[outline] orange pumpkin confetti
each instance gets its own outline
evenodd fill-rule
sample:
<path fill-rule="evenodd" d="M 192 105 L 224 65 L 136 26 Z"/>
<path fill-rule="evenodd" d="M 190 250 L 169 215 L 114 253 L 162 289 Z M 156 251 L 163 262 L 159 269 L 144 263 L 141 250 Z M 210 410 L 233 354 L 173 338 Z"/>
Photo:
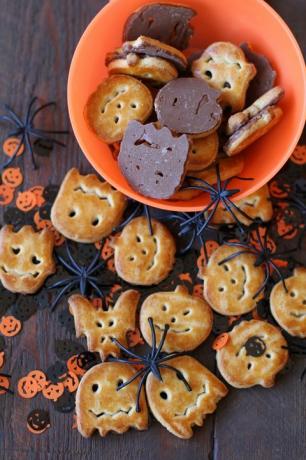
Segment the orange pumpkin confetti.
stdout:
<path fill-rule="evenodd" d="M 25 399 L 31 399 L 35 397 L 39 391 L 38 385 L 36 381 L 28 376 L 25 376 L 18 381 L 18 385 L 17 387 L 19 396 Z"/>
<path fill-rule="evenodd" d="M 78 360 L 78 355 L 74 355 L 68 359 L 67 363 L 67 367 L 69 371 L 79 376 L 83 376 L 84 375 L 86 371 L 79 366 L 78 363 L 77 358 Z"/>
<path fill-rule="evenodd" d="M 79 385 L 79 381 L 77 375 L 71 371 L 69 371 L 66 375 L 66 377 L 64 381 L 63 382 L 64 387 L 71 393 L 75 392 L 77 389 Z"/>
<path fill-rule="evenodd" d="M 27 377 L 31 380 L 34 380 L 37 384 L 38 391 L 42 391 L 44 387 L 45 387 L 47 382 L 47 378 L 45 374 L 40 370 L 34 370 L 30 372 L 29 373 Z"/>
<path fill-rule="evenodd" d="M 18 319 L 13 316 L 4 316 L 1 318 L 0 325 L 0 333 L 5 336 L 9 337 L 13 337 L 17 335 L 18 335 L 22 328 L 22 324 Z"/>
<path fill-rule="evenodd" d="M 26 190 L 26 191 L 18 193 L 16 201 L 16 205 L 18 209 L 24 212 L 28 212 L 32 210 L 36 205 L 36 197 L 34 193 L 29 190 Z"/>
<path fill-rule="evenodd" d="M 36 199 L 36 204 L 39 208 L 41 206 L 45 203 L 45 200 L 43 196 L 44 187 L 42 186 L 37 185 L 37 186 L 32 187 L 28 190 L 30 191 L 35 195 Z"/>
<path fill-rule="evenodd" d="M 215 351 L 219 350 L 224 347 L 227 343 L 229 339 L 229 334 L 227 333 L 223 333 L 218 336 L 217 336 L 212 345 L 212 347 Z"/>
<path fill-rule="evenodd" d="M 8 185 L 2 184 L 0 186 L 0 206 L 4 206 L 7 205 L 13 201 L 14 195 L 14 189 Z"/>
<path fill-rule="evenodd" d="M 290 158 L 290 160 L 294 163 L 298 165 L 304 165 L 306 162 L 306 145 L 297 145 L 295 149 Z"/>
<path fill-rule="evenodd" d="M 127 338 L 128 346 L 131 347 L 135 347 L 135 346 L 144 344 L 144 341 L 141 336 L 140 333 L 139 329 L 134 329 L 136 330 L 131 330 L 127 332 Z"/>
<path fill-rule="evenodd" d="M 23 182 L 23 175 L 20 169 L 21 168 L 15 167 L 17 168 L 10 167 L 12 168 L 8 168 L 3 171 L 1 176 L 3 184 L 10 186 L 8 187 L 16 188 L 22 184 Z"/>
<path fill-rule="evenodd" d="M 63 395 L 64 391 L 64 386 L 62 382 L 55 383 L 51 383 L 50 381 L 46 383 L 46 385 L 42 391 L 43 396 L 47 399 L 49 400 L 56 401 Z"/>
<path fill-rule="evenodd" d="M 22 144 L 20 143 L 20 139 L 16 137 L 8 137 L 4 142 L 2 147 L 3 149 L 3 151 L 7 156 L 12 157 L 16 151 L 17 147 L 18 149 L 18 151 L 17 156 L 21 156 L 24 151 L 24 144 Z M 18 146 L 19 144 L 19 148 Z"/>
<path fill-rule="evenodd" d="M 10 385 L 10 382 L 8 377 L 3 375 L 0 375 L 0 395 L 3 395 L 7 393 L 6 389 L 7 390 L 8 390 Z"/>

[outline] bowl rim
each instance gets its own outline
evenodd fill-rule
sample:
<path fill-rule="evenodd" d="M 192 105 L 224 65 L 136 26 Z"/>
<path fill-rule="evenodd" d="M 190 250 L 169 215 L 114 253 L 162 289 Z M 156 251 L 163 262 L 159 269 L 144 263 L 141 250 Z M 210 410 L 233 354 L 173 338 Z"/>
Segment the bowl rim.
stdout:
<path fill-rule="evenodd" d="M 160 201 L 142 195 L 136 191 L 132 190 L 127 193 L 125 187 L 113 180 L 106 171 L 100 172 L 101 169 L 94 158 L 87 151 L 85 144 L 81 138 L 76 127 L 77 123 L 71 88 L 72 84 L 73 76 L 77 68 L 77 57 L 83 42 L 92 29 L 99 20 L 104 11 L 109 8 L 114 4 L 122 0 L 110 0 L 107 4 L 101 8 L 89 23 L 80 38 L 76 47 L 70 64 L 67 82 L 67 101 L 69 117 L 74 135 L 82 152 L 98 174 L 100 175 L 115 188 L 127 196 L 137 201 L 149 206 L 164 210 L 186 212 L 201 211 L 205 205 L 188 205 L 186 200 L 186 205 L 177 205 L 175 201 L 167 200 Z M 287 153 L 280 160 L 274 168 L 261 179 L 252 185 L 250 181 L 250 187 L 246 190 L 240 192 L 234 197 L 233 201 L 239 200 L 255 192 L 270 181 L 281 169 L 288 160 L 296 147 L 304 129 L 306 117 L 306 69 L 303 55 L 299 45 L 293 33 L 288 25 L 282 17 L 264 0 L 253 0 L 268 11 L 280 25 L 283 31 L 287 36 L 295 52 L 304 82 L 304 90 L 301 96 L 303 100 L 301 116 L 298 125 L 287 149 Z"/>

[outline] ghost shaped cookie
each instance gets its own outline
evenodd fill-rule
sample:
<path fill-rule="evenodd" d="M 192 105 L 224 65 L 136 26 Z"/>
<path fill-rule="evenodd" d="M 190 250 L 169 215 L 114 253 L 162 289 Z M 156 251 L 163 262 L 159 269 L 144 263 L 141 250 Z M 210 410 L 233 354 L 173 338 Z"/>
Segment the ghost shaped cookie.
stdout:
<path fill-rule="evenodd" d="M 53 256 L 54 238 L 52 230 L 46 229 L 39 233 L 34 231 L 31 226 L 25 226 L 15 233 L 12 225 L 7 225 L 2 228 L 0 232 L 0 279 L 4 287 L 10 291 L 25 294 L 33 294 L 41 287 L 48 276 L 55 272 L 56 267 Z"/>
<path fill-rule="evenodd" d="M 175 261 L 175 255 L 176 249 L 175 242 L 173 237 L 165 225 L 152 218 L 152 225 L 153 233 L 151 236 L 148 220 L 144 217 L 137 217 L 125 226 L 122 232 L 113 239 L 112 244 L 114 248 L 114 262 L 116 271 L 121 278 L 131 284 L 149 286 L 159 283 L 166 278 L 172 269 Z"/>
<path fill-rule="evenodd" d="M 93 131 L 104 141 L 110 144 L 121 140 L 129 122 L 135 119 L 144 123 L 150 115 L 153 107 L 153 100 L 150 90 L 140 81 L 128 75 L 111 75 L 100 84 L 96 90 L 90 97 L 85 108 L 85 115 L 88 122 Z"/>
<path fill-rule="evenodd" d="M 280 330 L 268 322 L 255 320 L 243 321 L 232 329 L 232 331 L 228 333 L 229 337 L 226 343 L 222 348 L 218 350 L 216 356 L 218 368 L 222 376 L 228 383 L 237 388 L 247 388 L 256 385 L 260 385 L 264 387 L 269 387 L 273 386 L 276 375 L 285 365 L 288 359 L 287 343 Z"/>
<path fill-rule="evenodd" d="M 249 312 L 255 308 L 257 303 L 263 296 L 262 292 L 256 296 L 263 284 L 265 277 L 264 267 L 260 266 L 255 266 L 256 256 L 249 254 L 242 254 L 235 257 L 231 260 L 224 262 L 225 259 L 241 250 L 240 248 L 222 245 L 214 251 L 209 259 L 207 266 L 205 266 L 200 274 L 204 281 L 204 297 L 215 312 L 225 315 L 241 315 Z"/>
<path fill-rule="evenodd" d="M 263 222 L 267 222 L 271 220 L 273 216 L 273 209 L 270 197 L 268 185 L 265 185 L 255 192 L 235 202 L 236 206 L 251 218 L 249 219 L 234 208 L 232 208 L 232 212 L 236 215 L 237 219 L 243 224 L 247 226 L 251 225 L 253 221 L 252 219 L 259 219 Z M 235 222 L 234 218 L 223 205 L 219 205 L 213 217 L 211 222 L 218 225 L 223 224 L 234 224 Z"/>
<path fill-rule="evenodd" d="M 185 439 L 191 438 L 193 434 L 193 425 L 202 426 L 205 416 L 214 412 L 220 399 L 227 395 L 228 390 L 225 385 L 213 374 L 195 359 L 189 356 L 179 356 L 166 362 L 177 369 L 182 373 L 189 384 L 190 388 L 188 389 L 183 381 L 173 370 L 167 369 L 160 369 L 162 381 L 158 380 L 152 373 L 149 374 L 146 383 L 146 389 L 148 404 L 155 418 L 169 431 L 176 436 Z"/>
<path fill-rule="evenodd" d="M 256 67 L 247 61 L 243 52 L 239 47 L 229 42 L 215 42 L 208 47 L 199 58 L 193 61 L 192 66 L 192 72 L 194 76 L 203 79 L 212 87 L 222 92 L 220 100 L 223 107 L 226 108 L 230 107 L 233 113 L 243 109 L 245 105 L 246 95 L 250 82 L 256 76 Z"/>
<path fill-rule="evenodd" d="M 196 78 L 180 78 L 171 81 L 158 91 L 154 104 L 158 120 L 162 126 L 166 126 L 177 134 L 188 134 L 197 137 L 204 137 L 217 130 L 221 122 L 222 110 L 218 101 L 220 96 L 220 92 L 211 87 L 203 80 Z"/>
<path fill-rule="evenodd" d="M 273 288 L 270 295 L 270 306 L 272 314 L 275 319 L 280 326 L 287 331 L 290 335 L 305 338 L 306 336 L 306 268 L 300 267 L 295 269 L 292 276 L 285 279 L 287 291 L 280 280 Z"/>
<path fill-rule="evenodd" d="M 167 127 L 157 128 L 154 123 L 143 125 L 136 121 L 131 121 L 128 126 L 122 141 L 118 158 L 118 163 L 122 173 L 133 189 L 138 191 L 143 195 L 158 199 L 166 199 L 172 196 L 180 186 L 184 178 L 186 171 L 189 149 L 189 141 L 186 135 L 174 136 Z"/>
<path fill-rule="evenodd" d="M 139 378 L 137 378 L 131 383 L 118 391 L 118 386 L 135 375 L 136 371 L 129 365 L 118 363 L 109 362 L 97 365 L 91 368 L 83 377 L 79 385 L 76 396 L 76 405 L 77 427 L 82 436 L 89 437 L 93 434 L 95 430 L 99 431 L 100 436 L 105 436 L 108 432 L 113 431 L 117 433 L 124 433 L 130 428 L 135 428 L 139 430 L 143 430 L 147 429 L 148 423 L 148 411 L 145 399 L 144 390 L 142 389 L 140 397 L 140 412 L 136 412 L 136 403 Z"/>
<path fill-rule="evenodd" d="M 68 300 L 70 313 L 74 316 L 76 335 L 78 337 L 85 335 L 87 339 L 87 346 L 89 351 L 94 352 L 99 352 L 102 361 L 106 359 L 110 355 L 116 357 L 120 356 L 120 351 L 116 344 L 112 342 L 112 338 L 116 338 L 122 345 L 127 346 L 126 336 L 128 331 L 135 329 L 135 319 L 137 304 L 140 296 L 138 292 L 134 290 L 129 290 L 122 293 L 113 307 L 109 306 L 108 310 L 98 309 L 86 298 L 78 294 L 72 295 Z"/>
<path fill-rule="evenodd" d="M 162 351 L 171 352 L 180 352 L 193 350 L 197 347 L 207 338 L 211 331 L 213 322 L 213 317 L 212 312 L 208 304 L 203 300 L 198 297 L 189 295 L 187 288 L 183 286 L 177 286 L 173 292 L 157 292 L 152 294 L 146 298 L 141 307 L 140 314 L 140 328 L 143 336 L 147 343 L 152 347 L 152 337 L 148 318 L 152 318 L 156 336 L 156 343 L 159 344 L 162 335 L 166 324 L 170 325 Z"/>
<path fill-rule="evenodd" d="M 57 230 L 66 237 L 77 242 L 88 243 L 94 243 L 109 235 L 120 222 L 122 218 L 126 205 L 126 198 L 122 193 L 114 189 L 106 182 L 101 182 L 96 175 L 92 174 L 86 175 L 81 175 L 77 169 L 73 167 L 66 175 L 51 209 L 51 219 L 52 223 Z"/>

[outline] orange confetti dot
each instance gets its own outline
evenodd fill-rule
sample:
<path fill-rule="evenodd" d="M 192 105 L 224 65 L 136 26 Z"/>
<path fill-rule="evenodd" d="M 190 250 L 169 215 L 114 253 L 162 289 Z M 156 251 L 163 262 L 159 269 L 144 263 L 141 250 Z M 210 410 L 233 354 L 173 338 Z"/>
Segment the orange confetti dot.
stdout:
<path fill-rule="evenodd" d="M 229 339 L 229 334 L 227 333 L 223 333 L 218 336 L 217 336 L 212 345 L 212 348 L 217 351 L 224 347 L 227 343 Z"/>
<path fill-rule="evenodd" d="M 16 151 L 17 147 L 18 149 L 18 151 L 17 156 L 21 156 L 24 151 L 24 144 L 22 144 L 20 143 L 20 139 L 16 137 L 8 137 L 4 142 L 2 147 L 3 149 L 3 151 L 7 156 L 12 157 Z M 19 144 L 19 148 L 18 146 Z"/>

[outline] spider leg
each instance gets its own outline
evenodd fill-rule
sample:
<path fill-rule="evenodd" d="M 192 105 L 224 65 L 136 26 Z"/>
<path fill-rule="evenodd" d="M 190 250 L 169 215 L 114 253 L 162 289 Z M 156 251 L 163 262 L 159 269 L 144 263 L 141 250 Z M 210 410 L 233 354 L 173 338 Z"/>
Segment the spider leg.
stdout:
<path fill-rule="evenodd" d="M 67 278 L 63 280 L 61 280 L 48 287 L 48 289 L 58 288 L 66 285 L 72 281 L 77 281 L 78 279 L 79 278 L 75 276 L 73 277 Z"/>
<path fill-rule="evenodd" d="M 121 358 L 116 358 L 111 356 L 108 358 L 108 362 L 117 362 L 125 364 L 134 365 L 144 365 L 144 361 L 142 360 L 143 361 L 137 360 L 139 361 L 134 360 Z"/>
<path fill-rule="evenodd" d="M 145 215 L 147 219 L 149 228 L 150 235 L 153 236 L 153 231 L 152 222 L 151 218 L 150 211 L 149 207 L 146 205 L 144 205 L 144 209 Z"/>
<path fill-rule="evenodd" d="M 121 384 L 122 385 L 118 385 L 117 390 L 118 391 L 119 391 L 123 388 L 127 386 L 135 380 L 142 374 L 148 370 L 147 368 L 142 368 L 144 369 L 141 369 L 129 379 Z M 136 363 L 134 363 L 131 361 L 127 361 L 126 363 L 132 366 L 132 365 Z"/>
<path fill-rule="evenodd" d="M 231 204 L 241 215 L 250 220 L 253 222 L 256 221 L 246 213 L 235 204 L 235 203 L 231 201 Z"/>
<path fill-rule="evenodd" d="M 159 358 L 158 358 L 157 362 L 158 366 L 159 364 L 174 358 L 179 356 L 182 354 L 180 353 L 175 352 L 171 353 L 166 355 L 166 356 Z"/>
<path fill-rule="evenodd" d="M 275 263 L 271 260 L 270 259 L 268 263 L 273 267 L 282 283 L 283 286 L 286 292 L 288 292 L 287 286 L 286 285 L 285 280 L 281 272 Z"/>
<path fill-rule="evenodd" d="M 187 176 L 186 179 L 188 180 L 192 180 L 196 182 L 198 182 L 202 184 L 210 190 L 211 192 L 216 193 L 216 191 L 214 187 L 206 181 L 200 178 L 199 178 L 192 176 Z M 207 190 L 202 190 L 205 191 Z M 204 188 L 203 186 L 202 188 Z"/>
<path fill-rule="evenodd" d="M 158 347 L 156 350 L 152 359 L 156 359 L 161 351 L 165 341 L 169 328 L 170 328 L 168 324 L 165 324 L 163 333 Z"/>
<path fill-rule="evenodd" d="M 262 241 L 259 230 L 259 227 L 256 227 L 255 231 L 257 239 L 258 242 L 260 246 L 262 251 L 265 251 L 265 248 Z"/>
<path fill-rule="evenodd" d="M 87 270 L 87 275 L 90 275 L 99 270 L 105 267 L 105 265 L 106 261 L 113 257 L 113 254 L 112 256 L 105 260 L 103 260 L 97 265 L 93 267 L 90 271 L 89 273 Z"/>
<path fill-rule="evenodd" d="M 256 292 L 252 298 L 252 299 L 256 299 L 256 298 L 265 288 L 268 281 L 270 277 L 270 275 L 269 268 L 267 264 L 264 264 L 265 270 L 265 278 L 262 284 L 258 290 Z"/>
<path fill-rule="evenodd" d="M 251 250 L 255 252 L 255 247 L 254 249 L 249 246 L 246 244 L 238 242 L 233 242 L 229 241 L 224 243 L 225 244 L 228 246 L 233 247 L 239 247 Z"/>
<path fill-rule="evenodd" d="M 54 102 L 48 102 L 50 103 L 46 103 L 36 109 L 31 116 L 30 123 L 32 124 L 37 114 L 44 109 L 51 106 L 56 106 L 56 103 Z M 26 120 L 29 121 L 29 118 Z M 30 110 L 29 113 L 30 115 Z"/>
<path fill-rule="evenodd" d="M 103 300 L 105 297 L 105 295 L 98 285 L 94 281 L 90 279 L 91 280 L 88 280 L 89 283 L 94 289 Z M 86 289 L 86 284 L 85 287 Z"/>
<path fill-rule="evenodd" d="M 4 377 L 11 378 L 11 375 L 9 374 L 4 373 L 0 373 L 0 376 Z"/>
<path fill-rule="evenodd" d="M 129 356 L 136 359 L 137 360 L 139 360 L 143 362 L 145 361 L 142 357 L 134 353 L 120 343 L 116 338 L 112 337 L 111 340 L 114 343 L 118 346 L 118 348 L 124 352 Z"/>
<path fill-rule="evenodd" d="M 230 201 L 224 198 L 221 199 L 221 200 L 226 209 L 229 213 L 234 219 L 234 220 L 238 226 L 241 233 L 244 233 L 245 231 L 241 224 L 241 223 L 235 213 L 232 211 L 231 206 L 233 203 Z"/>
<path fill-rule="evenodd" d="M 151 332 L 152 341 L 151 350 L 151 358 L 153 358 L 155 352 L 156 346 L 156 334 L 154 326 L 152 317 L 149 317 L 148 320 Z"/>
<path fill-rule="evenodd" d="M 100 250 L 97 250 L 97 251 L 89 266 L 88 265 L 87 273 L 90 274 L 94 271 L 97 270 L 96 265 L 101 256 L 101 254 Z M 103 261 L 102 261 L 103 263 L 105 262 Z"/>
<path fill-rule="evenodd" d="M 1 385 L 0 386 L 0 390 L 5 391 L 5 392 L 13 395 L 14 393 L 12 390 Z"/>
<path fill-rule="evenodd" d="M 9 114 L 11 119 L 13 119 L 17 126 L 18 125 L 21 129 L 24 126 L 22 121 L 15 112 L 9 105 L 5 104 L 4 106 L 6 110 L 7 110 Z"/>
<path fill-rule="evenodd" d="M 185 247 L 179 251 L 179 255 L 183 255 L 187 253 L 185 252 L 188 252 L 192 246 L 195 240 L 197 235 L 196 234 L 196 230 L 194 229 L 192 229 L 192 235 L 189 241 Z M 182 232 L 181 235 L 183 234 Z"/>
<path fill-rule="evenodd" d="M 66 143 L 63 142 L 56 139 L 52 138 L 44 133 L 44 131 L 36 129 L 37 128 L 32 128 L 28 129 L 29 134 L 39 139 L 43 139 L 49 141 L 62 147 L 66 147 Z"/>
<path fill-rule="evenodd" d="M 35 95 L 31 100 L 27 110 L 26 117 L 25 125 L 26 123 L 27 127 L 29 124 L 30 116 L 32 108 L 38 98 Z"/>
<path fill-rule="evenodd" d="M 185 378 L 182 372 L 174 367 L 166 364 L 160 364 L 159 367 L 169 369 L 174 371 L 179 377 L 182 380 L 188 391 L 192 391 L 192 389 L 188 382 Z"/>
<path fill-rule="evenodd" d="M 35 170 L 39 168 L 38 167 L 35 159 L 34 154 L 32 147 L 30 137 L 29 139 L 29 134 L 25 131 L 24 137 L 25 143 L 26 146 L 30 153 L 33 166 Z"/>
<path fill-rule="evenodd" d="M 218 265 L 222 265 L 222 264 L 226 263 L 234 258 L 244 254 L 248 254 L 251 253 L 250 250 L 243 250 L 241 251 L 236 252 L 238 253 L 234 253 L 230 255 L 218 262 Z"/>
<path fill-rule="evenodd" d="M 218 198 L 215 203 L 214 206 L 209 215 L 202 226 L 197 232 L 197 236 L 199 236 L 206 228 L 209 224 L 213 217 L 216 211 L 220 201 L 220 199 Z M 205 212 L 204 210 L 203 212 Z"/>
<path fill-rule="evenodd" d="M 0 170 L 2 170 L 9 166 L 15 159 L 18 153 L 20 147 L 23 143 L 24 140 L 24 136 L 22 136 L 18 145 L 15 150 L 13 154 L 8 160 L 8 161 L 1 165 Z"/>
<path fill-rule="evenodd" d="M 77 282 L 73 281 L 63 288 L 60 292 L 56 297 L 54 301 L 52 302 L 51 309 L 52 313 L 54 311 L 57 305 L 60 300 L 65 294 L 65 293 L 69 291 L 69 289 L 76 285 L 76 283 Z"/>
<path fill-rule="evenodd" d="M 60 262 L 66 269 L 69 273 L 73 273 L 78 276 L 80 275 L 80 267 L 79 270 L 75 269 L 74 266 L 69 265 L 68 262 L 59 255 L 57 253 L 57 257 Z M 68 255 L 68 250 L 67 253 Z"/>
<path fill-rule="evenodd" d="M 141 390 L 144 384 L 146 378 L 150 371 L 148 370 L 147 370 L 142 377 L 138 387 L 136 399 L 136 412 L 140 412 L 140 402 Z"/>
<path fill-rule="evenodd" d="M 0 115 L 0 122 L 5 121 L 6 121 L 16 126 L 16 124 L 15 120 L 11 118 L 12 117 L 6 115 L 2 115 L 1 117 Z M 18 125 L 19 127 L 19 124 Z M 20 127 L 21 129 L 21 126 Z"/>

